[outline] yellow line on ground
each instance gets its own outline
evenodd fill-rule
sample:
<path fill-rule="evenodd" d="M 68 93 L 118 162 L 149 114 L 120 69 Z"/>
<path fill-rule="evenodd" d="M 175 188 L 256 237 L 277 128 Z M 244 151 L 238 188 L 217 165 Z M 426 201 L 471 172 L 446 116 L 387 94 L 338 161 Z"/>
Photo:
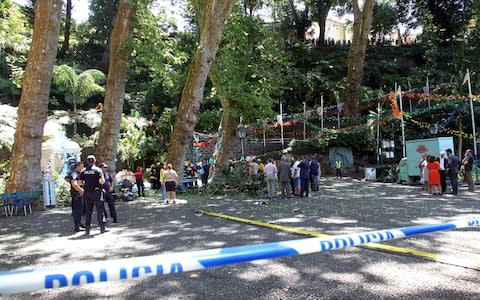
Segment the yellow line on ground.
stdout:
<path fill-rule="evenodd" d="M 389 253 L 400 254 L 407 254 L 416 257 L 418 257 L 437 262 L 473 269 L 480 270 L 480 262 L 472 263 L 461 262 L 463 263 L 452 262 L 452 260 L 437 253 L 432 253 L 419 250 L 405 248 L 389 245 L 374 243 L 363 244 L 358 247 L 381 251 Z M 293 233 L 300 235 L 316 237 L 331 237 L 332 235 L 304 230 L 270 223 L 238 217 L 202 210 L 198 210 L 197 213 L 200 214 L 212 216 L 243 223 L 259 226 Z"/>

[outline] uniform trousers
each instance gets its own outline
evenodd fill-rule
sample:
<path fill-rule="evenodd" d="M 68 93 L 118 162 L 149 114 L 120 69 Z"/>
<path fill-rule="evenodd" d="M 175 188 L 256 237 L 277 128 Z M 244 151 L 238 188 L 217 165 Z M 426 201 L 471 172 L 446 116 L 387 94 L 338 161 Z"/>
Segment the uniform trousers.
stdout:
<path fill-rule="evenodd" d="M 87 208 L 86 217 L 86 228 L 88 232 L 92 224 L 91 223 L 92 215 L 94 205 L 96 208 L 97 220 L 100 227 L 103 227 L 106 222 L 105 217 L 105 210 L 104 201 L 101 200 L 101 192 L 99 191 L 90 191 L 85 193 L 85 200 Z"/>
<path fill-rule="evenodd" d="M 115 204 L 112 193 L 110 192 L 104 192 L 103 194 L 104 200 L 108 205 L 109 210 L 110 214 L 110 217 L 113 218 L 114 221 L 117 220 L 117 214 Z M 105 216 L 107 219 L 107 215 L 105 210 Z"/>
<path fill-rule="evenodd" d="M 77 230 L 80 228 L 82 213 L 83 215 L 83 197 L 82 197 L 76 192 L 72 192 L 72 204 L 74 223 L 74 229 Z"/>

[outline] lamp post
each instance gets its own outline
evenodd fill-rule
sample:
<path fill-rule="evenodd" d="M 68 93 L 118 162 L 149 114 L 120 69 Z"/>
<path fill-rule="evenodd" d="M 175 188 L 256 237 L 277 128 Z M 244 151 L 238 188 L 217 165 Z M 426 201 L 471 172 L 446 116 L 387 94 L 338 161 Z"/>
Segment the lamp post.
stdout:
<path fill-rule="evenodd" d="M 434 123 L 429 129 L 430 134 L 435 137 L 436 137 L 440 129 L 440 125 L 439 127 L 438 123 Z"/>
<path fill-rule="evenodd" d="M 237 135 L 239 138 L 241 142 L 241 155 L 243 159 L 245 157 L 244 152 L 244 147 L 243 140 L 245 139 L 247 131 L 246 127 L 241 123 L 237 126 Z"/>

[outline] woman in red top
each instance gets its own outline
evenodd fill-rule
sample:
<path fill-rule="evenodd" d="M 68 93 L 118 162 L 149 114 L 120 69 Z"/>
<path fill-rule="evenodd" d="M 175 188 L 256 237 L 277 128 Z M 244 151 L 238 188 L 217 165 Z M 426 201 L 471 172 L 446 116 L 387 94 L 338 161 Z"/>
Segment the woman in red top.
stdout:
<path fill-rule="evenodd" d="M 135 174 L 134 173 L 135 177 L 138 191 L 138 196 L 145 196 L 144 187 L 144 174 L 142 168 L 143 167 L 137 166 Z"/>
<path fill-rule="evenodd" d="M 440 177 L 440 165 L 438 161 L 436 161 L 434 156 L 428 156 L 428 163 L 427 167 L 429 171 L 429 175 L 428 182 L 430 186 L 431 192 L 432 194 L 437 195 L 441 194 Z"/>

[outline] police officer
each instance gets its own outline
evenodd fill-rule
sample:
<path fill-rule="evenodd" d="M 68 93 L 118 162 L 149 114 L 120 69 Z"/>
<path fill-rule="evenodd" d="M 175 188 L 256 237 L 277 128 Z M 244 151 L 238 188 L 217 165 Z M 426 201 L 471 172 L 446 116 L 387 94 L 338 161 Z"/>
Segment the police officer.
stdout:
<path fill-rule="evenodd" d="M 85 234 L 90 235 L 91 221 L 94 204 L 96 207 L 97 218 L 101 233 L 105 233 L 105 222 L 106 224 L 105 215 L 105 211 L 103 199 L 101 190 L 105 180 L 103 173 L 101 169 L 95 166 L 95 162 L 96 160 L 94 155 L 87 155 L 87 161 L 88 165 L 82 171 L 79 178 L 84 181 L 83 193 L 86 204 L 87 209 L 86 216 L 86 224 Z"/>
<path fill-rule="evenodd" d="M 79 179 L 81 171 L 85 168 L 83 162 L 76 162 L 72 173 L 68 176 L 70 181 L 71 188 L 72 204 L 72 210 L 74 221 L 74 233 L 79 232 L 81 227 L 85 228 L 85 224 L 81 224 L 82 211 L 83 207 L 83 190 L 81 186 L 81 182 Z"/>
<path fill-rule="evenodd" d="M 111 218 L 113 218 L 113 223 L 118 223 L 117 214 L 115 204 L 112 193 L 114 189 L 114 181 L 113 176 L 112 174 L 108 172 L 108 166 L 106 163 L 102 163 L 98 165 L 102 170 L 104 174 L 105 182 L 103 186 L 103 196 L 105 201 L 108 205 L 110 213 Z M 106 214 L 106 210 L 105 213 L 105 217 L 107 218 Z"/>

